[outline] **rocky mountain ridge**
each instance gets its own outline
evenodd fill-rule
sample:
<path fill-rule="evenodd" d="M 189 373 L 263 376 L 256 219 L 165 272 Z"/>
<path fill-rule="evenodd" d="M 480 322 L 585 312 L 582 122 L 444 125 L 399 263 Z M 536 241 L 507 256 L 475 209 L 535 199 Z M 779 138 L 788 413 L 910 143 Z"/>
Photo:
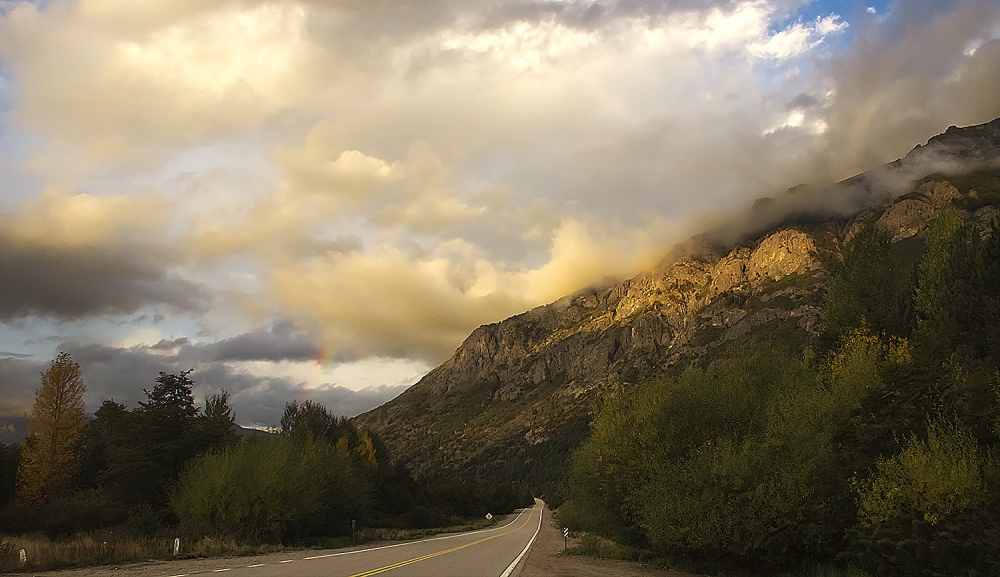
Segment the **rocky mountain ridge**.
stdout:
<path fill-rule="evenodd" d="M 904 159 L 825 189 L 830 197 L 858 195 L 859 186 L 868 191 L 868 207 L 849 215 L 825 202 L 804 211 L 800 196 L 784 206 L 784 223 L 725 250 L 708 234 L 649 270 L 615 285 L 589 288 L 519 315 L 477 328 L 450 358 L 394 400 L 356 418 L 359 422 L 379 432 L 395 455 L 420 474 L 460 471 L 496 481 L 523 481 L 541 492 L 552 489 L 562 473 L 569 451 L 582 440 L 600 396 L 698 360 L 710 358 L 713 351 L 746 335 L 764 333 L 801 347 L 819 337 L 824 285 L 838 262 L 841 247 L 864 218 L 877 218 L 899 244 L 918 239 L 943 203 L 956 204 L 967 218 L 984 227 L 997 215 L 1000 196 L 1000 119 L 985 125 L 949 131 L 913 151 Z M 930 158 L 928 171 L 937 172 L 942 166 L 963 167 L 965 178 L 922 175 L 910 193 L 888 201 L 895 194 L 881 185 L 890 173 L 894 184 L 919 174 L 920 157 Z M 946 150 L 957 150 L 957 159 L 947 160 Z"/>

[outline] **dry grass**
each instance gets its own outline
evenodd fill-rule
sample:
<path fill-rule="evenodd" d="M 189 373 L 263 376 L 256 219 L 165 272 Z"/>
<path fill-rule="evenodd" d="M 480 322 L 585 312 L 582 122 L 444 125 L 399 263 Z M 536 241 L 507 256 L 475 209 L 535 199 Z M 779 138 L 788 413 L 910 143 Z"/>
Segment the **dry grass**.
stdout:
<path fill-rule="evenodd" d="M 41 571 L 77 567 L 112 565 L 173 558 L 173 537 L 137 537 L 111 531 L 98 531 L 91 533 L 82 533 L 72 537 L 52 540 L 40 532 L 17 536 L 0 536 L 0 573 Z M 228 538 L 205 537 L 196 540 L 182 540 L 178 558 L 188 558 L 253 555 L 288 550 L 284 545 L 251 545 Z M 367 528 L 357 531 L 357 543 L 416 539 L 438 534 L 474 530 L 492 526 L 493 522 L 483 520 L 472 523 L 442 528 L 413 530 L 405 529 Z M 326 540 L 316 545 L 327 548 L 350 546 L 350 537 L 339 537 Z M 19 560 L 20 549 L 25 549 L 27 562 L 22 565 Z"/>
<path fill-rule="evenodd" d="M 0 572 L 27 572 L 86 566 L 109 565 L 173 558 L 173 539 L 165 537 L 134 537 L 107 531 L 100 531 L 88 534 L 80 534 L 69 538 L 53 540 L 40 533 L 17 536 L 0 536 Z M 265 545 L 261 546 L 241 544 L 233 540 L 205 537 L 196 541 L 182 541 L 179 557 L 183 558 L 257 554 L 282 550 L 281 546 Z M 27 563 L 20 563 L 19 552 L 22 548 L 26 552 Z"/>
<path fill-rule="evenodd" d="M 445 533 L 453 533 L 471 531 L 494 526 L 496 521 L 478 520 L 474 522 L 454 526 L 425 529 L 403 529 L 381 528 L 365 528 L 358 531 L 357 536 L 357 543 L 361 543 L 381 541 L 392 541 L 418 539 Z"/>

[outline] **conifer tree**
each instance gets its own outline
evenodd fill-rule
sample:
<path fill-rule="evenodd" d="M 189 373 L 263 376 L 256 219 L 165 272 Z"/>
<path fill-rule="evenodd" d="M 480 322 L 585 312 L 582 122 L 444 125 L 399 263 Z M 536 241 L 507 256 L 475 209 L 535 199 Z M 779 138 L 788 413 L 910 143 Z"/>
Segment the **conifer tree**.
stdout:
<path fill-rule="evenodd" d="M 85 424 L 83 395 L 86 390 L 78 363 L 74 362 L 68 353 L 61 352 L 41 375 L 41 388 L 37 390 L 33 409 L 27 416 L 29 423 L 29 436 L 22 450 L 20 466 L 18 472 L 18 497 L 29 503 L 47 502 L 69 490 L 78 464 Z"/>
<path fill-rule="evenodd" d="M 890 234 L 872 219 L 864 223 L 844 248 L 842 265 L 830 281 L 823 316 L 825 339 L 831 343 L 851 330 L 867 325 L 877 333 L 886 332 L 894 333 L 900 331 L 903 324 L 903 312 L 898 305 L 893 278 L 894 272 L 889 265 Z"/>

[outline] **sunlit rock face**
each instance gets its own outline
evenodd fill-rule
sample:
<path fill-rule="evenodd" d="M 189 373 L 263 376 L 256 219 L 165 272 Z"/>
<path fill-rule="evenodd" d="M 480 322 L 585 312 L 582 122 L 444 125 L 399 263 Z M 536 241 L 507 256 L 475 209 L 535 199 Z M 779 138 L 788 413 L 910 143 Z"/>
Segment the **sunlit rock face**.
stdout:
<path fill-rule="evenodd" d="M 957 189 L 951 182 L 935 180 L 923 183 L 912 193 L 892 204 L 878 219 L 878 223 L 892 235 L 893 242 L 912 237 L 924 231 L 933 220 L 937 207 L 950 202 L 961 195 Z"/>
<path fill-rule="evenodd" d="M 828 228 L 813 230 L 786 227 L 731 251 L 682 256 L 614 286 L 582 291 L 551 304 L 475 330 L 450 358 L 400 397 L 357 419 L 379 431 L 401 460 L 409 462 L 419 474 L 456 468 L 501 480 L 532 474 L 529 470 L 547 454 L 568 449 L 580 441 L 599 395 L 640 381 L 707 354 L 727 342 L 768 326 L 790 325 L 800 332 L 802 343 L 818 335 L 820 288 L 830 274 L 817 255 L 836 240 Z M 522 464 L 511 477 L 498 476 L 491 463 L 496 459 Z M 559 438 L 564 431 L 573 430 L 575 438 Z"/>
<path fill-rule="evenodd" d="M 450 358 L 393 401 L 357 418 L 381 433 L 392 451 L 421 474 L 459 470 L 497 481 L 523 481 L 542 491 L 553 489 L 566 464 L 566 456 L 587 434 L 587 423 L 603 397 L 655 376 L 675 372 L 693 361 L 707 363 L 726 344 L 751 335 L 805 349 L 819 336 L 825 286 L 841 257 L 841 249 L 866 219 L 875 219 L 897 242 L 922 236 L 940 207 L 950 203 L 967 219 L 983 228 L 1000 212 L 990 198 L 1000 199 L 1000 189 L 988 191 L 990 173 L 974 188 L 965 181 L 936 176 L 919 181 L 908 194 L 858 208 L 853 215 L 786 223 L 729 248 L 712 248 L 694 241 L 697 249 L 679 250 L 651 270 L 611 286 L 588 288 L 550 304 L 475 330 Z M 977 155 L 950 138 L 952 145 L 970 157 Z M 874 199 L 892 197 L 875 190 Z"/>

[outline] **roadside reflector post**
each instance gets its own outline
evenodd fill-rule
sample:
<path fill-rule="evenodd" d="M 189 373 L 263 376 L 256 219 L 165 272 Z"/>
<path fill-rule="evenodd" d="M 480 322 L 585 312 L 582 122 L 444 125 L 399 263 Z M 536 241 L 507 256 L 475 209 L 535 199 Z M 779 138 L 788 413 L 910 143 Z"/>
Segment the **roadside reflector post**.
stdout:
<path fill-rule="evenodd" d="M 356 520 L 352 520 L 352 545 L 357 543 L 356 542 Z"/>
<path fill-rule="evenodd" d="M 175 538 L 173 544 L 173 555 L 176 556 L 179 554 L 180 545 L 180 541 L 179 538 Z"/>
<path fill-rule="evenodd" d="M 569 531 L 568 527 L 564 527 L 563 529 L 564 543 L 564 552 L 568 551 L 567 550 L 568 542 L 568 537 Z"/>
<path fill-rule="evenodd" d="M 22 565 L 26 564 L 27 558 L 26 554 L 26 550 L 22 548 L 18 551 L 20 565 L 21 564 Z"/>

